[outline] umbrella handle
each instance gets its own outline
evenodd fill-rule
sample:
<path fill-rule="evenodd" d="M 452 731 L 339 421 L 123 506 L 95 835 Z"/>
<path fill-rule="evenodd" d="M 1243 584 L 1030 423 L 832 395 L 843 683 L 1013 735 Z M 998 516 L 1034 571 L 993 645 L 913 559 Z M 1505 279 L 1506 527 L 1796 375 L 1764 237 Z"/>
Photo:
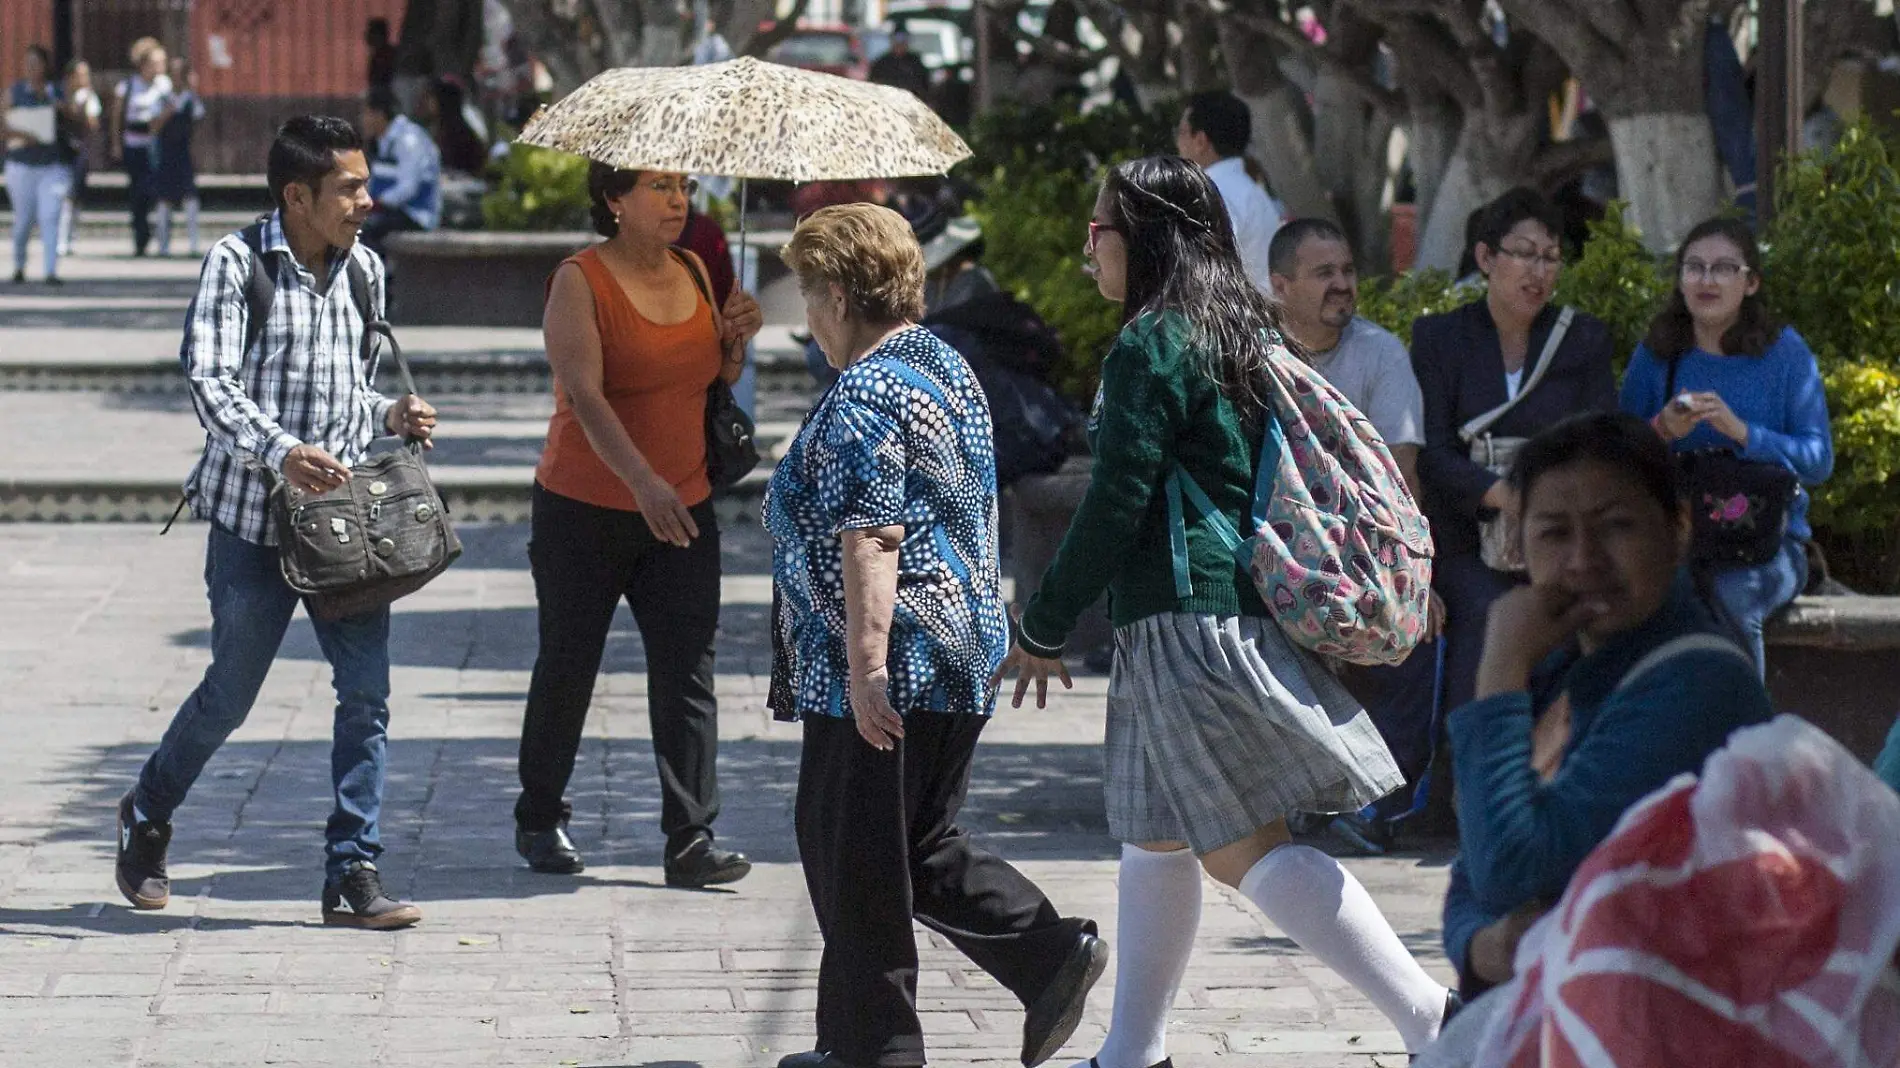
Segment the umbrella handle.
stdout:
<path fill-rule="evenodd" d="M 748 180 L 742 176 L 739 197 L 739 267 L 742 277 L 746 260 L 748 240 L 747 210 L 748 204 Z"/>

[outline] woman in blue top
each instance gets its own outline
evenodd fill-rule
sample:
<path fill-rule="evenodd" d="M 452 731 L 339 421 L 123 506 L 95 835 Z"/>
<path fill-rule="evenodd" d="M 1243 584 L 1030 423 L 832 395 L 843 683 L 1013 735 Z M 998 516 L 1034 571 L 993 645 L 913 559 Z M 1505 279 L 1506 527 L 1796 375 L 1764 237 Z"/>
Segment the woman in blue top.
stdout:
<path fill-rule="evenodd" d="M 1530 583 L 1503 594 L 1490 610 L 1474 700 L 1451 712 L 1449 725 L 1456 778 L 1461 853 L 1452 870 L 1443 921 L 1446 948 L 1467 998 L 1511 977 L 1517 940 L 1558 899 L 1575 871 L 1630 806 L 1680 773 L 1696 771 L 1735 729 L 1771 718 L 1769 699 L 1747 657 L 1710 614 L 1684 564 L 1690 529 L 1689 513 L 1666 448 L 1640 420 L 1625 413 L 1574 416 L 1532 439 L 1519 455 L 1509 480 L 1522 506 L 1522 547 Z"/>
<path fill-rule="evenodd" d="M 1021 1061 L 1031 1068 L 1051 1056 L 1077 1027 L 1089 989 L 1107 965 L 1107 951 L 1092 920 L 1062 917 L 1039 888 L 1001 858 L 979 847 L 956 825 L 978 739 L 996 702 L 995 672 L 1009 644 L 996 542 L 996 486 L 991 418 L 982 390 L 961 355 L 915 323 L 923 314 L 924 259 L 907 221 L 890 209 L 859 203 L 820 209 L 801 221 L 781 257 L 799 279 L 811 332 L 840 376 L 819 401 L 771 476 L 763 519 L 774 540 L 773 668 L 768 703 L 779 719 L 803 719 L 803 741 L 794 817 L 799 855 L 825 946 L 818 973 L 815 1049 L 784 1057 L 779 1068 L 904 1068 L 925 1064 L 925 1045 L 915 1001 L 918 961 L 912 919 L 939 932 L 1026 1006 Z"/>
<path fill-rule="evenodd" d="M 42 242 L 45 281 L 57 284 L 59 219 L 71 184 L 71 169 L 63 140 L 66 104 L 61 87 L 51 81 L 51 58 L 45 48 L 34 44 L 26 49 L 22 63 L 22 78 L 10 88 L 6 110 L 20 109 L 18 121 L 25 122 L 25 115 L 45 116 L 47 124 L 20 129 L 0 122 L 6 141 L 4 180 L 14 213 L 12 232 L 15 271 L 12 276 L 14 283 L 24 283 L 28 247 L 34 226 L 38 225 Z"/>
<path fill-rule="evenodd" d="M 1632 358 L 1621 389 L 1622 410 L 1649 420 L 1676 452 L 1725 448 L 1746 460 L 1785 465 L 1805 487 L 1825 481 L 1833 467 L 1833 446 L 1825 395 L 1815 358 L 1798 333 L 1773 321 L 1762 298 L 1759 250 L 1751 230 L 1739 220 L 1720 218 L 1704 222 L 1689 233 L 1678 253 L 1679 286 Z M 1764 666 L 1763 620 L 1800 593 L 1808 575 L 1804 543 L 1810 535 L 1807 490 L 1798 487 L 1781 552 L 1764 565 L 1720 568 L 1712 573 L 1713 592 L 1727 618 L 1740 630 L 1759 671 Z M 1670 363 L 1675 363 L 1675 393 L 1667 397 Z"/>

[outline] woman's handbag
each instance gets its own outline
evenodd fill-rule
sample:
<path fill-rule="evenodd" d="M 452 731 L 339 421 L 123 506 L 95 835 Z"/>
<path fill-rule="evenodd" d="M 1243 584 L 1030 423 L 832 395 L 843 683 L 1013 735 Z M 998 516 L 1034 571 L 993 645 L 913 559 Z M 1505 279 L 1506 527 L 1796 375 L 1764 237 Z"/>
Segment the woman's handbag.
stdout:
<path fill-rule="evenodd" d="M 1745 460 L 1729 449 L 1712 448 L 1677 453 L 1675 459 L 1680 481 L 1691 508 L 1692 534 L 1690 553 L 1693 563 L 1716 569 L 1767 564 L 1776 557 L 1787 535 L 1792 507 L 1799 490 L 1795 474 L 1781 463 Z M 1664 404 L 1674 402 L 1677 360 L 1669 361 Z"/>
<path fill-rule="evenodd" d="M 715 490 L 730 487 L 756 468 L 761 461 L 755 438 L 756 430 L 752 419 L 737 402 L 730 385 L 720 376 L 708 388 L 706 409 L 705 430 L 707 446 L 706 463 L 709 482 Z M 714 310 L 715 327 L 718 313 L 708 286 L 693 263 L 675 248 L 674 254 L 686 268 L 700 294 Z"/>
<path fill-rule="evenodd" d="M 1528 381 L 1524 382 L 1516 394 L 1504 403 L 1471 419 L 1460 428 L 1459 437 L 1468 447 L 1470 460 L 1501 476 L 1507 476 L 1517 454 L 1528 439 L 1521 437 L 1498 437 L 1488 433 L 1489 428 L 1505 416 L 1540 383 L 1554 361 L 1554 356 L 1574 317 L 1574 308 L 1562 307 Z M 1524 570 L 1516 520 L 1501 511 L 1479 519 L 1480 555 L 1486 566 L 1498 571 L 1517 572 Z"/>
<path fill-rule="evenodd" d="M 1399 663 L 1418 645 L 1426 623 L 1433 549 L 1428 525 L 1411 496 L 1394 458 L 1370 422 L 1318 373 L 1294 357 L 1274 338 L 1266 432 L 1258 461 L 1250 529 L 1244 538 L 1178 463 L 1165 481 L 1176 592 L 1183 600 L 1191 595 L 1183 497 L 1232 552 L 1289 639 L 1319 654 L 1362 665 Z"/>
<path fill-rule="evenodd" d="M 419 442 L 409 441 L 398 451 L 377 455 L 352 468 L 351 480 L 325 493 L 307 493 L 273 472 L 269 500 L 284 579 L 303 597 L 312 616 L 330 621 L 378 609 L 424 586 L 456 560 L 463 550 L 438 492 L 429 479 Z M 411 373 L 386 321 L 366 323 L 365 346 L 373 345 L 376 334 L 387 339 L 406 394 L 417 392 Z"/>

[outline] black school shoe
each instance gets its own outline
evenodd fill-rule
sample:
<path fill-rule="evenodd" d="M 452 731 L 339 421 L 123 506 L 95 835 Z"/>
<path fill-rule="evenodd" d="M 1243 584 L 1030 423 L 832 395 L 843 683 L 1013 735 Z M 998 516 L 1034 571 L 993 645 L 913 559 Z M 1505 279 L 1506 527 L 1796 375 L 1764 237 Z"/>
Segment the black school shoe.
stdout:
<path fill-rule="evenodd" d="M 1165 1058 L 1160 1062 L 1149 1067 L 1151 1068 L 1173 1068 L 1171 1058 Z M 1094 1057 L 1090 1057 L 1089 1063 L 1090 1068 L 1102 1068 Z"/>
<path fill-rule="evenodd" d="M 535 872 L 551 874 L 577 874 L 585 870 L 584 862 L 562 824 L 545 831 L 528 831 L 517 827 L 515 841 L 517 852 Z"/>
<path fill-rule="evenodd" d="M 421 920 L 421 911 L 414 905 L 395 901 L 386 895 L 374 864 L 364 862 L 357 865 L 337 883 L 327 883 L 322 893 L 322 914 L 324 925 L 376 930 L 387 930 L 410 926 Z"/>
<path fill-rule="evenodd" d="M 807 1051 L 789 1055 L 780 1059 L 777 1068 L 858 1068 L 824 1051 Z"/>
<path fill-rule="evenodd" d="M 699 834 L 679 851 L 668 856 L 664 863 L 664 881 L 668 887 L 697 889 L 736 882 L 744 878 L 751 871 L 751 863 L 742 853 L 716 848 L 710 834 Z"/>
<path fill-rule="evenodd" d="M 1089 991 L 1103 973 L 1108 962 L 1107 943 L 1089 931 L 1084 931 L 1054 980 L 1026 1011 L 1023 1033 L 1024 1038 L 1021 1061 L 1025 1068 L 1034 1068 L 1054 1055 L 1072 1035 L 1082 1016 Z"/>
<path fill-rule="evenodd" d="M 156 910 L 165 908 L 169 901 L 169 881 L 166 864 L 167 852 L 172 830 L 170 822 L 138 821 L 134 805 L 134 792 L 128 791 L 119 804 L 117 815 L 116 881 L 121 892 L 136 910 Z"/>

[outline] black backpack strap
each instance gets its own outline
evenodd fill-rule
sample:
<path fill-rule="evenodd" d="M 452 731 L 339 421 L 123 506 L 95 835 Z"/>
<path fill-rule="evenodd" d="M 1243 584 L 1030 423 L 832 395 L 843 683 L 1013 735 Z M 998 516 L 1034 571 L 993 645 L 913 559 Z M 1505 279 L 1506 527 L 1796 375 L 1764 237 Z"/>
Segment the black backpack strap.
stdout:
<path fill-rule="evenodd" d="M 240 232 L 240 236 L 251 253 L 250 267 L 245 292 L 247 311 L 244 354 L 247 355 L 255 348 L 265 329 L 274 300 L 276 285 L 273 270 L 263 246 L 263 228 L 268 216 L 262 216 Z"/>

